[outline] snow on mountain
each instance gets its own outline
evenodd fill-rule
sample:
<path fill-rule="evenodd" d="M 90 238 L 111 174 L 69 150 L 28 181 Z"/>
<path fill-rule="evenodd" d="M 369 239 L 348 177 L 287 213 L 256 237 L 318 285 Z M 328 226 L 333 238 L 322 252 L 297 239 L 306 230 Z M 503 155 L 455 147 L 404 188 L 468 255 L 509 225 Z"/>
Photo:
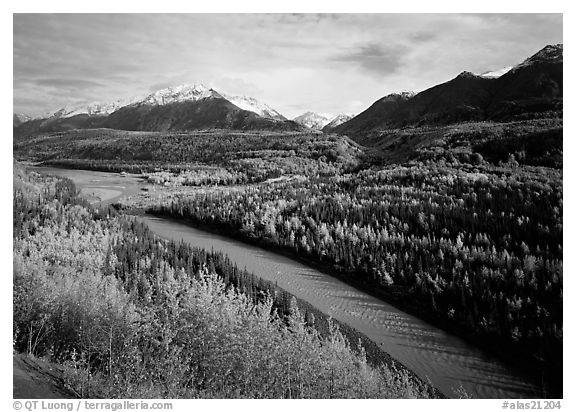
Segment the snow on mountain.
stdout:
<path fill-rule="evenodd" d="M 218 92 L 201 84 L 195 85 L 187 84 L 183 85 L 161 89 L 150 95 L 136 104 L 163 105 L 187 101 L 194 101 L 214 97 L 222 97 L 229 101 L 241 109 L 253 112 L 263 117 L 276 120 L 287 120 L 280 113 L 266 104 L 248 96 L 234 96 Z"/>
<path fill-rule="evenodd" d="M 398 93 L 394 93 L 394 95 L 398 96 L 404 99 L 409 99 L 415 96 L 417 93 L 413 91 L 412 91 L 405 90 Z"/>
<path fill-rule="evenodd" d="M 28 115 L 21 113 L 14 113 L 13 116 L 13 127 L 16 127 L 23 123 L 25 123 L 33 119 L 32 118 L 32 117 Z"/>
<path fill-rule="evenodd" d="M 316 113 L 312 112 L 307 112 L 303 114 L 294 118 L 293 121 L 312 129 L 320 130 L 331 121 L 332 117 L 331 115 L 321 114 Z"/>
<path fill-rule="evenodd" d="M 403 100 L 407 100 L 415 96 L 418 93 L 416 93 L 412 91 L 403 91 L 401 92 L 391 93 L 385 96 L 380 100 L 383 101 L 395 101 L 399 99 Z M 462 72 L 459 76 L 465 75 L 470 72 Z"/>
<path fill-rule="evenodd" d="M 108 115 L 123 107 L 131 105 L 165 105 L 189 101 L 196 101 L 213 97 L 224 98 L 241 109 L 253 112 L 265 118 L 282 121 L 287 120 L 284 116 L 274 109 L 266 104 L 248 96 L 236 96 L 220 94 L 216 91 L 201 84 L 184 84 L 182 85 L 165 88 L 154 92 L 144 97 L 140 96 L 127 99 L 122 99 L 112 102 L 104 103 L 96 102 L 84 105 L 74 106 L 65 106 L 54 112 L 50 112 L 37 118 L 67 118 L 78 115 Z"/>
<path fill-rule="evenodd" d="M 330 129 L 334 128 L 347 121 L 353 118 L 353 115 L 341 114 L 334 116 L 327 114 L 320 114 L 312 112 L 307 112 L 293 119 L 293 120 L 298 123 L 312 129 L 319 130 L 326 129 Z"/>
<path fill-rule="evenodd" d="M 284 116 L 277 111 L 266 104 L 261 102 L 254 98 L 246 96 L 233 96 L 225 94 L 221 94 L 223 97 L 241 109 L 253 112 L 263 117 L 275 120 L 287 120 Z"/>
<path fill-rule="evenodd" d="M 521 68 L 531 66 L 540 63 L 563 63 L 563 44 L 557 44 L 555 45 L 548 45 L 546 46 L 535 54 L 525 60 L 521 63 L 513 67 L 511 70 L 513 72 Z"/>
<path fill-rule="evenodd" d="M 329 123 L 324 126 L 324 128 L 329 129 L 330 129 L 334 128 L 347 121 L 354 117 L 353 115 L 340 114 L 331 119 Z"/>
<path fill-rule="evenodd" d="M 212 97 L 222 97 L 216 91 L 201 84 L 197 85 L 184 84 L 179 86 L 165 88 L 157 91 L 149 95 L 141 101 L 135 104 L 156 105 L 164 105 L 188 101 L 195 101 Z"/>
<path fill-rule="evenodd" d="M 469 71 L 463 71 L 456 77 L 459 78 L 474 78 L 481 77 L 480 75 L 473 73 Z"/>
<path fill-rule="evenodd" d="M 91 104 L 73 107 L 66 106 L 53 113 L 52 117 L 65 118 L 72 117 L 78 115 L 105 115 L 109 114 L 113 112 L 124 105 L 120 103 L 115 102 L 105 103 L 101 103 L 97 102 Z"/>
<path fill-rule="evenodd" d="M 138 101 L 142 98 L 140 97 L 129 97 L 131 98 L 120 99 L 110 102 L 95 102 L 87 104 L 75 106 L 65 106 L 55 112 L 38 117 L 39 118 L 67 118 L 79 115 L 107 115 L 112 113 L 120 108 Z"/>
<path fill-rule="evenodd" d="M 82 114 L 93 115 L 108 115 L 123 107 L 131 105 L 164 105 L 187 101 L 194 101 L 211 97 L 221 97 L 217 92 L 201 84 L 197 85 L 184 84 L 179 86 L 164 88 L 148 95 L 144 97 L 140 96 L 126 99 L 121 99 L 111 102 L 104 103 L 96 102 L 85 105 L 75 106 L 66 106 L 46 117 L 57 118 L 66 118 Z"/>
<path fill-rule="evenodd" d="M 508 72 L 512 69 L 512 66 L 508 66 L 497 70 L 492 71 L 488 71 L 480 74 L 479 76 L 486 78 L 498 78 Z"/>
<path fill-rule="evenodd" d="M 139 96 L 104 103 L 96 102 L 84 105 L 74 106 L 65 106 L 55 112 L 43 117 L 46 118 L 67 118 L 78 115 L 108 115 L 123 107 L 134 104 L 139 105 L 161 105 L 192 100 L 198 100 L 214 96 L 219 96 L 217 92 L 202 85 L 190 85 L 186 84 L 178 86 L 162 89 L 150 94 L 145 97 Z"/>
<path fill-rule="evenodd" d="M 51 112 L 36 118 L 49 119 L 67 118 L 79 115 L 109 115 L 121 108 L 129 106 L 154 105 L 160 106 L 189 101 L 196 101 L 211 98 L 223 98 L 243 110 L 252 112 L 264 118 L 280 121 L 287 121 L 286 117 L 268 105 L 250 96 L 235 96 L 218 92 L 200 83 L 198 84 L 186 84 L 164 88 L 147 95 L 122 99 L 107 103 L 97 102 L 81 105 L 67 105 L 54 112 Z M 350 119 L 351 116 L 342 115 L 336 116 L 307 112 L 293 119 L 298 123 L 312 129 L 320 130 L 332 121 L 334 127 Z"/>
<path fill-rule="evenodd" d="M 32 117 L 26 114 L 20 113 L 14 113 L 13 115 L 14 119 L 16 119 L 22 123 L 27 121 L 32 120 Z"/>

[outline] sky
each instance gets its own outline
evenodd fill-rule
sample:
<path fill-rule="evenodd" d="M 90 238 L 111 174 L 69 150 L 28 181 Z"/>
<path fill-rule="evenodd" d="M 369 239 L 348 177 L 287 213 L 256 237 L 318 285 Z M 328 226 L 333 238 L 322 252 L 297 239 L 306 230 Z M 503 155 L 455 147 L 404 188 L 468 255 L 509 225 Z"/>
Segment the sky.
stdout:
<path fill-rule="evenodd" d="M 307 111 L 330 114 L 358 114 L 384 95 L 402 91 L 418 92 L 453 78 L 463 71 L 481 73 L 517 64 L 547 45 L 563 43 L 563 14 L 134 14 L 13 14 L 13 112 L 37 116 L 67 106 L 71 107 L 92 102 L 106 102 L 133 96 L 143 96 L 162 88 L 183 84 L 203 84 L 223 93 L 251 96 L 268 104 L 287 117 L 292 118 Z"/>

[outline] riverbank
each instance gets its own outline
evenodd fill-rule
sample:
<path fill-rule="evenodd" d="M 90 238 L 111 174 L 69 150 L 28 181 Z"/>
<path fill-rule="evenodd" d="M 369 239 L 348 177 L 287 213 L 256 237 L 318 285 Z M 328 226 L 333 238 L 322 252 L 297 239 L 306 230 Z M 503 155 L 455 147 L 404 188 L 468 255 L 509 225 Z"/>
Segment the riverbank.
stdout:
<path fill-rule="evenodd" d="M 67 180 L 32 175 L 19 168 L 14 172 L 14 350 L 60 362 L 77 392 L 105 398 L 380 398 L 430 398 L 429 393 L 403 371 L 373 368 L 364 357 L 352 351 L 338 331 L 325 340 L 304 326 L 304 320 L 284 294 L 272 301 L 264 296 L 269 284 L 242 270 L 222 253 L 162 240 L 136 219 L 115 213 L 113 209 L 98 210 L 79 197 L 73 183 Z M 62 302 L 57 306 L 44 304 L 53 301 Z M 40 317 L 46 321 L 40 325 L 34 320 Z M 283 309 L 277 317 L 273 308 Z M 52 213 L 46 217 L 46 206 Z M 53 259 L 64 254 L 66 259 Z"/>
<path fill-rule="evenodd" d="M 389 290 L 385 290 L 382 286 L 360 281 L 352 272 L 346 272 L 335 266 L 319 262 L 309 257 L 296 254 L 291 250 L 260 239 L 245 236 L 228 227 L 206 224 L 190 219 L 179 218 L 155 212 L 148 211 L 148 215 L 155 216 L 239 241 L 246 244 L 255 246 L 286 257 L 332 277 L 336 278 L 357 289 L 375 298 L 391 304 L 405 312 L 421 319 L 449 333 L 459 337 L 497 358 L 514 369 L 517 374 L 526 377 L 538 389 L 529 397 L 536 398 L 562 398 L 562 372 L 529 358 L 517 348 L 499 340 L 488 337 L 478 337 L 461 325 L 448 322 L 430 311 L 427 306 L 413 299 L 407 292 L 398 287 L 393 287 Z M 142 213 L 142 209 L 137 212 Z"/>
<path fill-rule="evenodd" d="M 290 297 L 295 298 L 300 312 L 305 315 L 305 319 L 314 319 L 313 322 L 314 327 L 322 337 L 330 336 L 331 330 L 330 322 L 339 329 L 348 342 L 352 350 L 358 353 L 362 351 L 365 353 L 367 361 L 373 366 L 377 367 L 384 366 L 392 370 L 398 370 L 406 373 L 416 382 L 422 387 L 427 387 L 431 397 L 440 398 L 453 397 L 457 395 L 465 395 L 453 393 L 446 394 L 418 375 L 399 360 L 393 357 L 380 346 L 363 333 L 350 326 L 345 323 L 331 317 L 317 308 L 311 303 L 285 290 L 276 283 L 273 287 L 275 293 L 280 294 L 285 293 Z M 138 211 L 135 217 L 144 215 L 143 211 Z M 173 221 L 179 223 L 177 220 L 160 218 L 167 221 Z M 153 232 L 162 237 L 163 236 L 150 229 Z"/>
<path fill-rule="evenodd" d="M 70 399 L 79 397 L 66 388 L 64 384 L 62 366 L 43 360 L 21 354 L 13 354 L 13 399 Z"/>

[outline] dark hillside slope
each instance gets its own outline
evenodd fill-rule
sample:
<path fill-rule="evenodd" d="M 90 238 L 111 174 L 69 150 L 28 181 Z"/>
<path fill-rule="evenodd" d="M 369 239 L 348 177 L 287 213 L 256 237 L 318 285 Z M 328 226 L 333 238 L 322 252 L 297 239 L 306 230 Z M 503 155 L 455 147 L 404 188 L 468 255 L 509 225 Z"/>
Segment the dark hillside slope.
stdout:
<path fill-rule="evenodd" d="M 397 94 L 391 94 L 382 98 L 377 101 L 369 108 L 351 119 L 332 129 L 332 133 L 347 134 L 353 136 L 381 127 L 388 123 L 393 116 L 404 103 L 414 95 L 407 93 L 399 93 Z"/>
<path fill-rule="evenodd" d="M 37 119 L 20 124 L 14 128 L 14 137 L 20 137 L 30 136 L 47 133 L 63 132 L 78 129 L 94 129 L 103 128 L 134 131 L 183 131 L 217 129 L 243 130 L 282 131 L 302 131 L 307 129 L 293 121 L 272 119 L 260 116 L 253 112 L 241 109 L 221 96 L 214 92 L 214 96 L 209 98 L 179 102 L 163 105 L 157 105 L 141 103 L 126 106 L 108 115 L 90 115 L 86 114 L 69 117 L 63 117 L 53 116 L 47 119 Z"/>
<path fill-rule="evenodd" d="M 493 83 L 493 79 L 484 78 L 468 72 L 464 72 L 455 78 L 443 84 L 436 86 L 416 95 L 397 110 L 391 124 L 397 127 L 409 125 L 430 124 L 434 125 L 480 120 L 484 118 L 484 108 L 491 98 Z"/>
<path fill-rule="evenodd" d="M 466 121 L 474 121 L 483 120 L 486 116 L 485 109 L 491 101 L 493 87 L 496 80 L 477 76 L 468 72 L 464 72 L 455 78 L 445 83 L 433 87 L 413 96 L 402 94 L 392 94 L 377 101 L 368 109 L 349 121 L 333 129 L 335 133 L 346 134 L 356 137 L 380 130 L 394 129 L 408 126 L 429 125 L 442 125 Z"/>
<path fill-rule="evenodd" d="M 407 127 L 440 126 L 466 122 L 491 121 L 513 121 L 543 118 L 555 118 L 562 117 L 563 80 L 563 45 L 546 46 L 546 47 L 497 79 L 487 78 L 466 72 L 447 82 L 428 89 L 411 97 L 402 95 L 389 95 L 377 101 L 369 108 L 357 116 L 335 128 L 333 132 L 348 135 L 361 143 L 379 143 L 378 136 L 390 131 Z"/>
<path fill-rule="evenodd" d="M 114 129 L 140 131 L 176 131 L 210 129 L 258 130 L 292 131 L 303 130 L 300 126 L 293 122 L 287 121 L 279 121 L 262 117 L 250 111 L 242 110 L 224 98 L 215 97 L 194 101 L 181 102 L 165 105 L 133 105 L 124 107 L 109 115 L 105 124 L 106 127 Z"/>
<path fill-rule="evenodd" d="M 47 119 L 35 119 L 21 124 L 14 128 L 14 136 L 15 138 L 34 135 L 41 133 L 46 133 L 63 132 L 78 129 L 87 129 L 105 127 L 107 116 L 105 115 L 91 115 L 83 114 L 65 118 L 52 117 Z"/>
<path fill-rule="evenodd" d="M 551 115 L 562 111 L 563 104 L 563 45 L 547 46 L 539 52 L 496 80 L 496 85 L 494 97 L 487 111 L 488 119 L 506 121 L 514 118 L 535 116 L 539 113 Z"/>

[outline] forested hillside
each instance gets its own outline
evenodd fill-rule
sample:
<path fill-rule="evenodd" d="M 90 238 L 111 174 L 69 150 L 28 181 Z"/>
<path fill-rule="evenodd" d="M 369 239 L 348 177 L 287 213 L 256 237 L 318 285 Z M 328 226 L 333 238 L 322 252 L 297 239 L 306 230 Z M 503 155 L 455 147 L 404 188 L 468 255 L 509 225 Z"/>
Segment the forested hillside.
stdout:
<path fill-rule="evenodd" d="M 562 283 L 562 174 L 554 170 L 506 164 L 501 166 L 460 164 L 413 164 L 366 170 L 338 176 L 265 184 L 243 190 L 203 191 L 151 208 L 154 213 L 184 218 L 194 222 L 223 228 L 227 233 L 281 248 L 338 271 L 353 282 L 361 284 L 424 316 L 464 331 L 478 342 L 487 342 L 499 351 L 511 353 L 541 368 L 562 368 Z"/>
<path fill-rule="evenodd" d="M 402 369 L 369 363 L 363 350 L 354 350 L 336 327 L 330 323 L 328 333 L 320 334 L 314 326 L 315 322 L 299 310 L 294 299 L 234 267 L 224 256 L 156 238 L 133 218 L 117 215 L 113 209 L 95 210 L 77 197 L 72 181 L 29 174 L 16 164 L 14 170 L 14 303 L 13 334 L 15 350 L 38 356 L 44 356 L 64 365 L 67 385 L 81 397 L 139 398 L 214 397 L 286 398 L 429 397 L 432 390 Z"/>
<path fill-rule="evenodd" d="M 67 395 L 84 398 L 420 398 L 560 399 L 564 397 L 563 294 L 563 13 L 458 14 L 314 13 L 278 14 L 23 14 L 13 17 L 13 355 L 27 391 L 43 376 L 27 373 L 37 362 L 58 371 L 50 377 Z"/>
<path fill-rule="evenodd" d="M 138 132 L 104 129 L 80 130 L 16 139 L 14 143 L 14 153 L 16 158 L 71 168 L 85 168 L 106 171 L 123 171 L 136 173 L 160 171 L 170 171 L 175 172 L 201 170 L 208 165 L 217 165 L 226 169 L 230 175 L 224 182 L 229 183 L 245 183 L 265 180 L 288 174 L 323 175 L 334 175 L 357 166 L 363 154 L 361 147 L 346 137 L 319 134 L 313 132 L 299 133 L 246 132 L 222 131 L 174 133 Z"/>
<path fill-rule="evenodd" d="M 314 263 L 332 268 L 353 283 L 460 334 L 539 374 L 558 377 L 562 362 L 562 261 L 562 138 L 562 119 L 536 119 L 505 123 L 468 123 L 438 127 L 407 128 L 390 132 L 386 140 L 366 149 L 343 136 L 308 133 L 245 133 L 225 132 L 167 133 L 86 130 L 16 140 L 15 156 L 65 167 L 141 173 L 153 186 L 132 199 L 121 201 L 125 208 L 133 207 L 187 220 L 248 240 L 278 248 Z"/>
<path fill-rule="evenodd" d="M 370 149 L 365 149 L 370 155 L 371 164 L 401 164 L 411 160 L 429 163 L 434 162 L 472 164 L 480 164 L 486 161 L 493 164 L 506 163 L 511 160 L 522 165 L 543 166 L 562 169 L 563 139 L 563 122 L 561 118 L 553 119 L 536 119 L 502 123 L 490 122 L 476 122 L 462 123 L 445 126 L 409 127 L 380 132 L 362 140 Z"/>

